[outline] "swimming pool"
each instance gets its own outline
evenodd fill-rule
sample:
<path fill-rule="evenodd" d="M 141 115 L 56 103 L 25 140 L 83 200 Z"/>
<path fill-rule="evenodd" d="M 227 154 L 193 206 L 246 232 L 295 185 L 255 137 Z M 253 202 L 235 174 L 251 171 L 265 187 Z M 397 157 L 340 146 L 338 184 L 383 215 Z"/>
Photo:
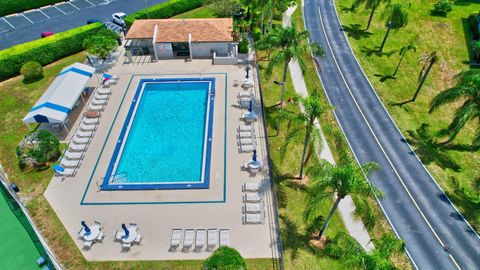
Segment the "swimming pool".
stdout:
<path fill-rule="evenodd" d="M 177 189 L 208 188 L 210 175 L 210 159 L 212 139 L 212 128 L 214 104 L 215 78 L 176 78 L 174 79 L 142 79 L 138 86 L 131 104 L 121 132 L 101 186 L 101 190 Z"/>

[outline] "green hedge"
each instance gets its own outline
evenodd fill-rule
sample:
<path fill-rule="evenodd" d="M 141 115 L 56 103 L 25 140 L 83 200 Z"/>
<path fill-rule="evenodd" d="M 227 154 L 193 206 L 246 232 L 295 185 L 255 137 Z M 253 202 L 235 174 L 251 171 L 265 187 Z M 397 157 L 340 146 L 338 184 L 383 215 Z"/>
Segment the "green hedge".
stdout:
<path fill-rule="evenodd" d="M 0 81 L 18 74 L 23 64 L 30 61 L 38 61 L 42 66 L 53 62 L 66 56 L 74 54 L 83 50 L 83 40 L 87 37 L 94 34 L 103 27 L 101 22 L 95 23 L 79 27 L 63 32 L 44 38 L 22 44 L 6 49 L 0 51 Z"/>
<path fill-rule="evenodd" d="M 50 5 L 61 2 L 65 1 L 63 0 L 0 0 L 1 4 L 0 5 L 0 16 L 2 16 L 20 12 L 31 9 L 39 8 L 40 7 Z"/>
<path fill-rule="evenodd" d="M 191 10 L 197 8 L 201 6 L 205 0 L 171 0 L 166 2 L 143 9 L 129 15 L 124 20 L 127 25 L 131 25 L 135 19 L 147 19 L 147 12 L 150 19 L 159 19 L 168 18 Z"/>

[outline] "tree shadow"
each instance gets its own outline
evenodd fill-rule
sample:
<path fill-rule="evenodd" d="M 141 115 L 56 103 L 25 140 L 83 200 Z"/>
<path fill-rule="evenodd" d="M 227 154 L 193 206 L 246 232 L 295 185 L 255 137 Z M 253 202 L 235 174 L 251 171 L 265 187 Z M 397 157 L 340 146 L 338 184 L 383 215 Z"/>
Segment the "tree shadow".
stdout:
<path fill-rule="evenodd" d="M 344 12 L 350 12 L 355 13 L 356 11 L 356 9 L 352 6 L 349 7 L 344 5 L 341 5 L 340 8 L 341 11 Z"/>
<path fill-rule="evenodd" d="M 473 3 L 478 3 L 478 1 L 476 0 L 456 0 L 454 3 L 455 6 L 468 6 Z"/>
<path fill-rule="evenodd" d="M 379 51 L 379 47 L 369 48 L 364 46 L 361 50 L 364 53 L 368 56 L 370 56 L 374 55 L 378 57 L 382 57 L 385 56 L 389 57 L 397 52 L 395 51 L 397 50 L 385 51 L 381 52 Z"/>
<path fill-rule="evenodd" d="M 444 144 L 439 146 L 441 149 L 446 150 L 450 150 L 462 152 L 475 152 L 480 150 L 480 145 L 466 144 L 455 144 L 449 143 L 451 144 Z"/>
<path fill-rule="evenodd" d="M 396 76 L 390 75 L 374 74 L 375 77 L 379 77 L 380 78 L 379 80 L 380 82 L 384 82 L 388 80 L 395 80 L 398 78 L 394 77 Z"/>
<path fill-rule="evenodd" d="M 308 245 L 309 238 L 304 234 L 299 233 L 299 229 L 296 223 L 289 218 L 281 214 L 279 217 L 283 224 L 282 228 L 280 229 L 280 233 L 282 241 L 283 249 L 291 251 L 290 257 L 292 261 L 298 258 L 298 254 L 300 249 L 305 249 Z"/>
<path fill-rule="evenodd" d="M 414 151 L 421 158 L 422 162 L 426 165 L 434 163 L 444 169 L 450 169 L 456 172 L 460 171 L 461 167 L 450 157 L 447 154 L 438 144 L 434 135 L 430 130 L 428 124 L 422 122 L 421 126 L 414 131 L 412 130 L 407 130 L 408 135 L 407 142 L 411 145 L 416 148 Z"/>
<path fill-rule="evenodd" d="M 466 219 L 472 221 L 476 221 L 469 224 L 475 229 L 473 231 L 469 226 L 465 226 L 465 231 L 473 236 L 476 236 L 475 231 L 476 230 L 480 229 L 477 224 L 480 217 L 480 211 L 478 211 L 480 204 L 480 196 L 479 191 L 475 191 L 465 186 L 465 182 L 461 184 L 455 177 L 450 177 L 450 184 L 452 191 L 446 190 L 446 194 L 453 204 L 454 204 L 462 209 L 462 213 Z M 461 216 L 457 213 L 453 213 L 452 217 L 457 219 L 461 219 Z"/>
<path fill-rule="evenodd" d="M 373 35 L 371 32 L 367 31 L 359 24 L 351 24 L 348 26 L 342 25 L 342 27 L 343 31 L 347 33 L 348 36 L 357 40 L 364 38 L 367 38 Z"/>

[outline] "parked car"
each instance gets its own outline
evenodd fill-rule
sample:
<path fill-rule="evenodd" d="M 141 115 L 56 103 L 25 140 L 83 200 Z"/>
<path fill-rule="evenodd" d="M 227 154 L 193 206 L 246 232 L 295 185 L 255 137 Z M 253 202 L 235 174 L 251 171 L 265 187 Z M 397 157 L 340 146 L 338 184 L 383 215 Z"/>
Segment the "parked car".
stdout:
<path fill-rule="evenodd" d="M 54 35 L 54 32 L 49 31 L 45 31 L 41 33 L 41 38 L 43 38 Z"/>
<path fill-rule="evenodd" d="M 112 22 L 116 24 L 121 26 L 125 26 L 124 18 L 128 15 L 122 12 L 119 12 L 117 13 L 112 14 Z"/>
<path fill-rule="evenodd" d="M 90 19 L 87 21 L 87 24 L 91 24 L 97 22 L 103 22 L 99 19 L 94 18 Z"/>

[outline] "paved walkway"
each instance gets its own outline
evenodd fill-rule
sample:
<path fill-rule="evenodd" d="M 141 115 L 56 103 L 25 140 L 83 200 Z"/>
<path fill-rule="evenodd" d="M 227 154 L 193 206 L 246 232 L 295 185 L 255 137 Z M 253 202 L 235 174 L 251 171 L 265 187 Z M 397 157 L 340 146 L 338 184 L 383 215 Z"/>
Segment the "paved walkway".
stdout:
<path fill-rule="evenodd" d="M 358 241 L 365 250 L 370 251 L 374 247 L 370 237 L 362 221 L 355 219 L 354 215 L 355 207 L 351 196 L 346 196 L 340 203 L 338 207 L 339 212 L 350 235 Z M 307 89 L 300 66 L 297 61 L 291 61 L 289 64 L 290 73 L 296 93 L 303 97 L 307 97 L 308 93 Z M 333 164 L 335 163 L 332 153 L 321 129 L 320 123 L 316 119 L 315 124 L 320 131 L 322 143 L 323 146 L 320 153 L 316 152 L 319 158 L 324 159 Z M 291 25 L 291 16 L 298 6 L 292 6 L 284 14 L 282 23 L 283 27 Z M 300 105 L 301 110 L 304 111 L 303 105 Z"/>

